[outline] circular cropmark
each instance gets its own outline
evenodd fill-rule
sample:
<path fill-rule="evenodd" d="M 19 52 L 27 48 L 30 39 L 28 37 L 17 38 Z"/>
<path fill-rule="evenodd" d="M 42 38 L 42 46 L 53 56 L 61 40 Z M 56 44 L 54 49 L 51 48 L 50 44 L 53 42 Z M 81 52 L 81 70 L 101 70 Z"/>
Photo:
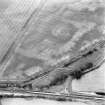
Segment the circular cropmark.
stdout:
<path fill-rule="evenodd" d="M 70 32 L 70 28 L 68 26 L 64 25 L 58 25 L 53 29 L 52 33 L 54 36 L 64 39 L 68 38 L 68 36 L 71 36 Z"/>

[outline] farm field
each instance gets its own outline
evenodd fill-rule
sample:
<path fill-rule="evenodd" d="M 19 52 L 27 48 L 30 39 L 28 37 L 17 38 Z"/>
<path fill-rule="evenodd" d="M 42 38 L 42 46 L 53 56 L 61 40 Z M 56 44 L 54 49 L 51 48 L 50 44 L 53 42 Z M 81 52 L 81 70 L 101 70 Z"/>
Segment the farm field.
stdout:
<path fill-rule="evenodd" d="M 22 2 L 22 0 L 16 1 L 11 0 L 11 3 L 1 2 L 4 6 L 3 7 L 0 5 L 0 71 L 0 79 L 11 81 L 11 80 L 16 81 L 28 80 L 35 75 L 41 72 L 43 73 L 44 71 L 56 69 L 56 67 L 60 67 L 64 62 L 68 62 L 69 60 L 80 52 L 84 51 L 85 53 L 85 48 L 87 48 L 96 42 L 101 40 L 105 40 L 105 36 L 104 29 L 105 28 L 104 23 L 105 9 L 102 4 L 102 8 L 99 4 L 90 5 L 86 6 L 85 1 L 82 8 L 81 5 L 75 4 L 76 8 L 74 9 L 73 5 L 64 5 L 62 4 L 58 6 L 56 5 L 50 7 L 51 5 L 46 6 L 39 14 L 39 18 L 34 17 L 24 34 L 28 36 L 23 41 L 18 48 L 14 51 L 14 55 L 7 64 L 6 67 L 2 65 L 7 60 L 3 59 L 7 57 L 6 53 L 12 44 L 21 33 L 20 31 L 32 12 L 37 7 L 40 0 L 36 2 L 32 0 Z M 73 79 L 72 83 L 72 87 L 73 91 L 82 91 L 97 92 L 97 91 L 101 92 L 105 92 L 105 62 L 99 68 L 95 70 L 84 75 L 79 79 Z M 40 105 L 42 103 L 45 105 L 49 104 L 56 105 L 58 104 L 63 105 L 87 105 L 87 103 L 77 102 L 63 102 L 63 103 L 55 101 L 39 99 L 26 99 L 18 98 L 20 99 L 10 98 L 1 99 L 0 105 L 14 105 L 17 103 L 16 105 L 31 105 L 36 104 Z M 41 86 L 46 88 L 52 78 L 53 74 L 56 78 L 55 74 L 60 74 L 59 71 L 55 71 L 48 74 L 41 78 L 41 77 L 33 81 L 33 87 L 36 89 Z M 86 57 L 88 58 L 79 61 L 81 62 L 76 64 L 79 67 L 74 67 L 74 69 L 80 67 L 79 64 L 85 64 L 84 62 L 88 60 L 92 61 L 99 60 L 100 62 L 100 56 L 102 53 L 101 59 L 105 59 L 105 50 L 99 50 L 99 59 L 97 53 L 90 58 Z M 59 86 L 53 86 L 46 91 L 60 91 L 63 87 L 63 83 Z M 89 102 L 89 105 L 98 105 L 93 102 Z M 3 66 L 6 69 L 1 69 Z M 83 9 L 86 7 L 89 9 Z M 50 4 L 50 2 L 47 3 Z"/>

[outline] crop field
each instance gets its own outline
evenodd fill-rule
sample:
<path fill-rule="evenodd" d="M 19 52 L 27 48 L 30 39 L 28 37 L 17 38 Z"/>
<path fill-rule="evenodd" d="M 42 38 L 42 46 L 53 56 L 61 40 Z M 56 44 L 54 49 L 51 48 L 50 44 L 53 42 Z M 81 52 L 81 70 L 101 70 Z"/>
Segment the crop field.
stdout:
<path fill-rule="evenodd" d="M 69 69 L 63 69 L 60 71 L 57 69 L 64 67 L 72 58 L 76 58 L 80 55 L 84 54 L 89 50 L 97 50 L 93 55 L 85 56 L 79 60 L 72 64 L 67 67 L 72 71 L 79 71 L 87 63 L 92 62 L 92 66 L 101 62 L 105 57 L 105 48 L 100 48 L 101 45 L 94 44 L 100 42 L 101 44 L 101 40 L 105 42 L 105 35 L 104 31 L 105 25 L 104 26 L 105 18 L 104 20 L 105 14 L 105 9 L 104 5 L 95 3 L 87 5 L 84 1 L 82 5 L 77 3 L 74 6 L 67 3 L 56 3 L 52 5 L 48 2 L 49 5 L 45 6 L 38 15 L 38 18 L 35 14 L 30 21 L 31 21 L 24 33 L 21 34 L 22 28 L 31 14 L 34 9 L 37 11 L 40 9 L 35 7 L 34 0 L 30 1 L 25 4 L 20 1 L 20 0 L 15 3 L 11 0 L 12 3 L 3 4 L 3 8 L 0 4 L 0 79 L 6 81 L 15 81 L 20 83 L 25 80 L 32 84 L 32 89 L 35 90 L 39 89 L 40 91 L 61 92 L 64 88 L 64 83 L 66 80 L 61 82 L 59 81 L 54 85 L 50 86 L 51 82 L 56 81 L 55 79 L 58 77 L 60 78 L 67 74 L 67 75 L 71 72 L 65 71 Z M 97 92 L 95 91 L 105 92 L 105 62 L 99 68 L 95 70 L 84 75 L 80 78 L 73 77 L 72 86 L 73 91 L 82 91 Z M 20 43 L 18 48 L 11 53 L 11 49 L 14 45 L 19 35 L 23 35 L 27 35 L 21 43 Z M 37 79 L 36 78 L 39 75 L 47 72 L 47 74 Z M 14 104 L 14 100 L 12 101 L 7 101 L 11 104 L 9 105 Z M 22 100 L 28 105 L 28 101 L 24 99 Z M 8 60 L 8 54 L 12 55 L 11 56 L 10 60 Z M 33 102 L 38 101 L 40 104 L 39 100 L 33 100 Z M 5 104 L 7 102 L 5 101 L 1 101 Z M 51 102 L 47 101 L 45 102 L 49 104 Z M 52 103 L 56 104 L 52 100 Z M 76 103 L 71 104 L 76 105 Z M 22 105 L 23 103 L 19 104 Z M 65 104 L 68 105 L 68 103 Z"/>

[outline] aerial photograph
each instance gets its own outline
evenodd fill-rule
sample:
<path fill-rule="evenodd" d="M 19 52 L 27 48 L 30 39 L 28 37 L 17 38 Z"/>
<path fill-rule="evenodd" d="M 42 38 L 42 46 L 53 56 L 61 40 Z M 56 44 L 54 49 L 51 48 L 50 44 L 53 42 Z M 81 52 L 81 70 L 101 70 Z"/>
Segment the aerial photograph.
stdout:
<path fill-rule="evenodd" d="M 62 105 L 105 105 L 105 0 L 0 0 L 0 105 Z"/>

